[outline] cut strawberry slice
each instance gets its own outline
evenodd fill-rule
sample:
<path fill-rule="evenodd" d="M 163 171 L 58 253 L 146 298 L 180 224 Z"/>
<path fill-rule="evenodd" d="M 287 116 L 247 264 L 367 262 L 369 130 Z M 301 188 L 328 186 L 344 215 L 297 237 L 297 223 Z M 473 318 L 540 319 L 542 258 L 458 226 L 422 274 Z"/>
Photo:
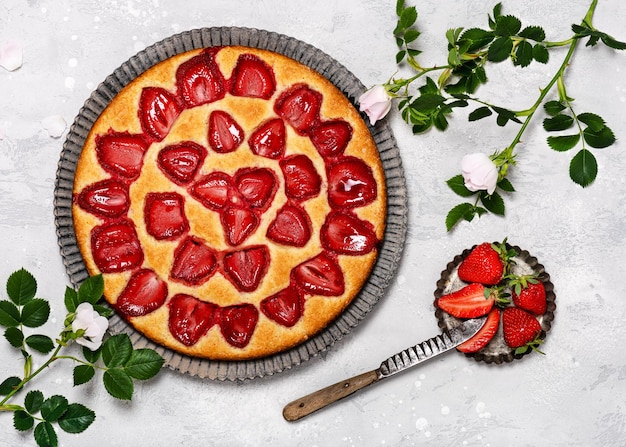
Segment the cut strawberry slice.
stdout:
<path fill-rule="evenodd" d="M 252 336 L 258 320 L 258 311 L 254 305 L 250 304 L 242 304 L 220 308 L 220 315 L 221 316 L 220 325 L 222 334 L 227 342 L 231 345 L 238 348 L 243 348 L 248 345 Z"/>
<path fill-rule="evenodd" d="M 218 211 L 224 208 L 229 199 L 229 192 L 232 188 L 232 184 L 231 177 L 225 173 L 221 172 L 213 172 L 203 177 L 193 184 L 190 189 L 190 193 L 194 198 L 200 202 L 206 207 L 215 211 Z"/>
<path fill-rule="evenodd" d="M 225 80 L 211 52 L 204 52 L 199 55 L 192 58 L 180 65 L 176 73 L 176 82 L 178 94 L 187 107 L 193 107 L 212 102 L 222 99 L 226 93 Z"/>
<path fill-rule="evenodd" d="M 252 208 L 257 208 L 261 210 L 267 209 L 271 203 L 277 189 L 277 180 L 273 171 L 267 168 L 244 168 L 239 170 L 235 173 L 233 182 L 240 194 Z"/>
<path fill-rule="evenodd" d="M 307 135 L 313 126 L 317 124 L 319 120 L 319 113 L 322 101 L 322 96 L 319 92 L 312 90 L 307 84 L 296 84 L 281 94 L 276 101 L 274 107 L 275 112 L 295 129 L 298 134 L 303 135 Z"/>
<path fill-rule="evenodd" d="M 276 85 L 274 74 L 272 68 L 261 59 L 254 55 L 250 54 L 242 54 L 239 57 L 232 74 L 230 93 L 235 96 L 241 96 L 268 99 L 273 95 Z"/>
<path fill-rule="evenodd" d="M 126 133 L 109 132 L 103 135 L 98 135 L 95 140 L 97 157 L 100 164 L 106 171 L 129 180 L 134 180 L 140 175 L 143 162 L 144 155 L 149 145 L 142 135 L 138 135 Z"/>
<path fill-rule="evenodd" d="M 495 298 L 493 294 L 481 284 L 474 283 L 466 286 L 457 291 L 444 295 L 437 299 L 436 306 L 451 315 L 457 318 L 475 318 L 483 316 L 490 312 L 493 307 L 495 302 Z"/>
<path fill-rule="evenodd" d="M 178 185 L 185 185 L 193 180 L 204 160 L 207 154 L 206 149 L 197 143 L 190 141 L 186 141 L 178 144 L 168 146 L 159 151 L 158 158 L 158 164 L 163 173 L 171 180 Z"/>
<path fill-rule="evenodd" d="M 332 165 L 328 171 L 328 197 L 329 203 L 332 207 L 341 208 L 350 208 L 361 207 L 373 202 L 376 198 L 377 194 L 377 184 L 370 167 L 365 164 L 361 159 L 354 157 L 345 157 L 340 161 Z"/>
<path fill-rule="evenodd" d="M 259 224 L 259 220 L 256 214 L 250 210 L 241 208 L 229 207 L 222 212 L 220 218 L 225 234 L 225 238 L 228 244 L 232 246 L 236 246 L 239 245 L 249 237 L 257 228 Z"/>
<path fill-rule="evenodd" d="M 377 238 L 373 230 L 371 223 L 364 221 L 352 214 L 339 212 L 331 212 L 328 216 L 321 229 L 320 236 L 322 246 L 327 249 L 339 254 L 352 255 L 362 255 L 368 253 L 374 249 L 378 242 Z"/>
<path fill-rule="evenodd" d="M 489 313 L 485 323 L 479 331 L 471 338 L 457 347 L 458 350 L 465 353 L 474 353 L 479 351 L 485 347 L 493 338 L 499 327 L 500 315 L 500 311 L 498 308 L 494 307 Z"/>
<path fill-rule="evenodd" d="M 266 234 L 269 239 L 280 244 L 291 246 L 302 247 L 308 242 L 311 236 L 311 222 L 309 216 L 301 207 L 287 203 L 278 212 L 275 219 L 269 226 Z"/>
<path fill-rule="evenodd" d="M 223 261 L 224 274 L 231 283 L 239 290 L 243 292 L 250 292 L 256 290 L 267 272 L 270 261 L 270 254 L 268 248 L 264 246 L 255 246 L 225 254 Z"/>
<path fill-rule="evenodd" d="M 146 195 L 144 208 L 144 218 L 147 232 L 157 240 L 170 240 L 178 238 L 189 230 L 189 224 L 185 214 L 183 196 L 175 192 L 167 192 L 163 193 L 149 193 Z"/>
<path fill-rule="evenodd" d="M 240 146 L 244 139 L 244 132 L 240 125 L 236 122 L 232 116 L 226 112 L 219 110 L 215 110 L 209 115 L 208 136 L 208 142 L 212 149 L 219 153 L 228 153 L 234 151 Z"/>
<path fill-rule="evenodd" d="M 290 286 L 261 301 L 260 306 L 261 311 L 270 319 L 286 327 L 292 327 L 299 321 L 303 314 L 304 299 L 302 294 L 297 287 Z"/>
<path fill-rule="evenodd" d="M 149 269 L 141 269 L 134 273 L 131 277 L 127 285 L 118 298 L 115 306 L 118 312 L 127 317 L 131 317 L 147 315 L 162 306 L 167 298 L 168 290 L 167 283 L 158 277 L 154 271 Z"/>
<path fill-rule="evenodd" d="M 157 141 L 161 141 L 166 137 L 175 121 L 178 117 L 182 109 L 178 102 L 176 97 L 170 92 L 160 87 L 145 87 L 142 91 L 139 102 L 139 116 L 142 129 L 145 133 Z"/>
<path fill-rule="evenodd" d="M 272 159 L 278 159 L 284 155 L 286 144 L 286 132 L 284 122 L 278 118 L 274 118 L 261 124 L 253 133 L 250 137 L 248 143 L 252 152 L 257 155 Z"/>
<path fill-rule="evenodd" d="M 327 158 L 335 157 L 343 154 L 352 136 L 352 127 L 346 121 L 340 120 L 322 122 L 310 131 L 310 137 L 311 141 L 322 157 Z"/>
<path fill-rule="evenodd" d="M 197 343 L 217 321 L 218 306 L 212 303 L 202 301 L 190 295 L 184 294 L 177 294 L 169 301 L 169 328 L 170 332 L 178 341 L 187 346 L 191 346 Z"/>
<path fill-rule="evenodd" d="M 302 153 L 284 158 L 279 162 L 285 181 L 285 194 L 290 198 L 296 200 L 305 200 L 317 196 L 321 189 L 321 184 L 322 180 L 310 158 Z"/>
<path fill-rule="evenodd" d="M 338 296 L 343 294 L 345 289 L 344 278 L 341 268 L 334 258 L 323 252 L 316 256 L 306 261 L 297 266 L 292 270 L 291 275 L 294 282 L 298 287 L 306 293 L 314 295 L 333 296 Z"/>
<path fill-rule="evenodd" d="M 91 235 L 91 246 L 93 258 L 99 270 L 103 273 L 117 273 L 134 269 L 142 264 L 144 257 L 140 242 L 137 235 L 134 225 L 131 221 L 124 219 L 115 221 L 93 228 Z"/>
<path fill-rule="evenodd" d="M 173 263 L 170 275 L 172 279 L 181 281 L 189 285 L 199 285 L 205 283 L 213 275 L 216 270 L 217 264 L 217 258 L 214 250 L 209 247 L 200 239 L 196 237 L 190 236 L 183 240 L 175 250 Z"/>
<path fill-rule="evenodd" d="M 120 217 L 128 211 L 130 204 L 128 188 L 126 184 L 120 181 L 113 179 L 107 179 L 92 184 L 85 187 L 78 196 L 77 201 L 78 205 L 83 209 L 88 212 L 102 218 L 115 218 Z"/>

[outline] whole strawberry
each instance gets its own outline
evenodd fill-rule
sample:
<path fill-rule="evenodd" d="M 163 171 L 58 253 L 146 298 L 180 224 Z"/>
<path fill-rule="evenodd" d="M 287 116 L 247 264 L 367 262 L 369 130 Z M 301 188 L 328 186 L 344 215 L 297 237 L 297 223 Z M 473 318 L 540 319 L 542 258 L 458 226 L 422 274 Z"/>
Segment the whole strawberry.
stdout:
<path fill-rule="evenodd" d="M 528 281 L 525 287 L 513 288 L 512 293 L 512 298 L 515 305 L 535 315 L 543 315 L 546 311 L 547 308 L 546 293 L 543 283 L 536 280 L 533 282 Z"/>
<path fill-rule="evenodd" d="M 503 244 L 500 246 L 486 242 L 476 246 L 460 264 L 458 270 L 458 274 L 460 279 L 466 282 L 473 283 L 479 283 L 487 285 L 494 285 L 498 284 L 504 275 L 507 259 L 507 251 Z"/>
<path fill-rule="evenodd" d="M 538 338 L 542 329 L 540 324 L 536 317 L 520 308 L 515 307 L 505 308 L 502 314 L 503 330 L 504 340 L 509 347 L 516 349 L 516 353 L 525 351 L 528 346 L 540 352 L 537 347 L 542 341 Z"/>

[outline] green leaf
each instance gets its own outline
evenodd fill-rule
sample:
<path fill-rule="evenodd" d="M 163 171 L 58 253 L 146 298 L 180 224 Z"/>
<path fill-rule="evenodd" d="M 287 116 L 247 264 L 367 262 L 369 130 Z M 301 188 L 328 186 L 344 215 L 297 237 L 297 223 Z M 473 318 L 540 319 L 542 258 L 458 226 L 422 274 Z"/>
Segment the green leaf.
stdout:
<path fill-rule="evenodd" d="M 4 335 L 10 345 L 16 348 L 20 348 L 24 340 L 24 335 L 22 331 L 17 327 L 10 327 L 6 329 Z"/>
<path fill-rule="evenodd" d="M 505 206 L 504 201 L 500 194 L 496 192 L 490 195 L 485 192 L 482 192 L 480 197 L 481 201 L 487 210 L 495 214 L 500 215 L 505 215 Z"/>
<path fill-rule="evenodd" d="M 37 288 L 37 284 L 35 279 L 32 274 L 22 268 L 9 276 L 6 287 L 8 296 L 15 304 L 20 306 L 34 298 Z"/>
<path fill-rule="evenodd" d="M 544 104 L 544 109 L 548 115 L 553 116 L 557 115 L 558 114 L 567 107 L 559 101 L 549 101 Z"/>
<path fill-rule="evenodd" d="M 471 112 L 468 117 L 469 121 L 476 121 L 492 115 L 492 113 L 489 107 L 485 106 L 476 109 Z"/>
<path fill-rule="evenodd" d="M 593 132 L 600 132 L 606 125 L 605 121 L 599 116 L 595 114 L 591 113 L 582 113 L 577 116 L 578 120 L 583 123 L 587 125 Z"/>
<path fill-rule="evenodd" d="M 78 290 L 78 303 L 88 302 L 94 304 L 100 300 L 103 294 L 104 290 L 104 281 L 102 276 L 103 275 L 99 274 L 94 276 L 88 277 L 80 286 Z"/>
<path fill-rule="evenodd" d="M 93 305 L 94 312 L 95 311 L 100 315 L 106 317 L 104 318 L 109 318 L 114 312 L 111 308 L 103 305 L 102 305 L 97 304 Z"/>
<path fill-rule="evenodd" d="M 407 44 L 412 42 L 416 40 L 420 35 L 419 31 L 413 28 L 406 30 L 404 34 L 404 39 Z"/>
<path fill-rule="evenodd" d="M 604 34 L 601 38 L 601 39 L 603 43 L 611 48 L 619 50 L 626 50 L 626 43 L 624 42 L 619 41 L 608 35 Z"/>
<path fill-rule="evenodd" d="M 580 134 L 572 134 L 574 135 L 553 136 L 549 136 L 547 139 L 548 144 L 553 150 L 561 152 L 567 151 L 571 149 L 576 146 L 580 139 Z"/>
<path fill-rule="evenodd" d="M 73 373 L 73 378 L 74 386 L 78 386 L 86 383 L 90 381 L 94 377 L 95 373 L 95 368 L 90 365 L 79 365 L 74 368 Z"/>
<path fill-rule="evenodd" d="M 0 384 L 0 395 L 7 395 L 12 392 L 13 392 L 16 387 L 20 385 L 22 381 L 19 377 L 11 376 L 6 379 L 1 383 Z"/>
<path fill-rule="evenodd" d="M 458 205 L 453 208 L 449 212 L 446 217 L 446 226 L 448 232 L 462 219 L 467 221 L 471 221 L 474 217 L 476 213 L 475 207 L 470 203 L 466 202 Z"/>
<path fill-rule="evenodd" d="M 37 298 L 39 299 L 34 299 L 26 303 L 23 307 L 21 313 L 21 323 L 25 326 L 33 328 L 41 326 L 47 321 L 50 313 L 50 305 L 46 300 Z"/>
<path fill-rule="evenodd" d="M 488 22 L 491 29 L 495 29 L 497 20 L 501 17 L 501 13 L 502 5 L 503 4 L 499 3 L 494 6 L 493 13 L 493 19 L 490 15 L 488 18 Z"/>
<path fill-rule="evenodd" d="M 403 10 L 400 16 L 399 22 L 404 29 L 411 27 L 415 23 L 417 19 L 418 15 L 416 7 L 412 6 L 407 8 Z"/>
<path fill-rule="evenodd" d="M 523 41 L 518 44 L 515 54 L 515 59 L 514 64 L 523 67 L 529 66 L 532 61 L 533 57 L 533 45 L 526 41 Z"/>
<path fill-rule="evenodd" d="M 102 349 L 103 348 L 100 348 L 94 351 L 92 351 L 88 348 L 83 346 L 82 351 L 83 356 L 87 362 L 94 363 L 99 359 Z"/>
<path fill-rule="evenodd" d="M 609 127 L 605 126 L 599 132 L 595 132 L 588 127 L 583 131 L 583 135 L 584 139 L 590 147 L 597 148 L 604 148 L 609 146 L 613 144 L 616 140 L 615 135 Z"/>
<path fill-rule="evenodd" d="M 515 189 L 512 184 L 508 179 L 504 178 L 497 183 L 497 187 L 507 192 L 515 192 Z"/>
<path fill-rule="evenodd" d="M 511 53 L 513 48 L 513 44 L 512 40 L 508 37 L 499 37 L 493 41 L 488 50 L 487 59 L 492 62 L 501 62 L 505 60 L 509 57 Z"/>
<path fill-rule="evenodd" d="M 44 396 L 42 392 L 38 390 L 33 390 L 28 392 L 25 398 L 24 404 L 27 411 L 32 414 L 35 414 L 41 410 L 42 405 L 44 401 Z"/>
<path fill-rule="evenodd" d="M 549 132 L 554 131 L 560 131 L 568 129 L 574 124 L 574 120 L 571 116 L 563 114 L 559 114 L 551 118 L 544 119 L 543 124 L 544 129 Z"/>
<path fill-rule="evenodd" d="M 23 431 L 30 430 L 34 425 L 34 418 L 27 412 L 23 410 L 19 410 L 14 412 L 13 417 L 13 424 L 15 429 L 19 431 Z"/>
<path fill-rule="evenodd" d="M 396 53 L 396 64 L 400 64 L 404 58 L 406 54 L 406 52 L 405 50 L 401 50 Z"/>
<path fill-rule="evenodd" d="M 20 323 L 20 313 L 18 308 L 15 304 L 10 301 L 2 300 L 0 303 L 0 325 L 7 327 L 17 327 Z"/>
<path fill-rule="evenodd" d="M 445 98 L 441 95 L 430 93 L 425 93 L 416 98 L 411 104 L 411 107 L 415 110 L 421 112 L 428 112 L 433 110 L 445 102 Z"/>
<path fill-rule="evenodd" d="M 595 179 L 597 175 L 597 163 L 593 154 L 588 149 L 581 149 L 572 160 L 570 164 L 570 176 L 573 181 L 583 187 L 583 188 L 589 186 Z"/>
<path fill-rule="evenodd" d="M 35 334 L 35 335 L 28 336 L 25 340 L 26 344 L 33 349 L 43 354 L 47 354 L 51 352 L 54 348 L 54 344 L 53 340 L 49 337 L 45 335 L 39 335 Z"/>
<path fill-rule="evenodd" d="M 476 193 L 471 191 L 465 187 L 465 182 L 463 176 L 459 174 L 459 175 L 453 177 L 446 182 L 449 187 L 457 194 L 462 197 L 470 197 Z"/>
<path fill-rule="evenodd" d="M 499 36 L 514 36 L 520 31 L 521 27 L 521 22 L 518 18 L 511 15 L 503 16 L 496 20 L 495 34 Z"/>
<path fill-rule="evenodd" d="M 493 32 L 485 30 L 478 28 L 470 28 L 461 34 L 460 39 L 465 40 L 471 42 L 467 50 L 469 52 L 474 52 L 484 47 L 490 43 L 495 37 Z"/>
<path fill-rule="evenodd" d="M 61 429 L 68 433 L 74 434 L 83 432 L 85 430 L 93 423 L 96 417 L 95 412 L 79 403 L 74 403 L 69 405 L 67 410 L 59 420 L 58 423 Z"/>
<path fill-rule="evenodd" d="M 404 0 L 397 0 L 396 5 L 396 15 L 399 16 L 401 15 L 402 11 L 404 8 Z"/>
<path fill-rule="evenodd" d="M 64 414 L 68 407 L 68 403 L 67 399 L 63 396 L 59 395 L 55 395 L 50 397 L 43 402 L 41 406 L 41 414 L 44 419 L 49 422 L 55 422 Z"/>
<path fill-rule="evenodd" d="M 125 365 L 132 355 L 133 349 L 129 336 L 126 334 L 117 334 L 104 341 L 102 348 L 102 357 L 103 361 L 108 368 L 113 368 L 119 366 Z"/>
<path fill-rule="evenodd" d="M 134 389 L 134 385 L 131 376 L 125 371 L 118 368 L 106 370 L 103 375 L 103 381 L 105 388 L 110 395 L 118 399 L 125 400 L 131 400 Z"/>
<path fill-rule="evenodd" d="M 38 423 L 35 428 L 34 433 L 34 437 L 39 447 L 58 447 L 58 439 L 56 433 L 52 424 L 46 421 Z"/>
<path fill-rule="evenodd" d="M 546 47 L 540 44 L 537 44 L 533 46 L 533 48 L 532 55 L 533 59 L 540 63 L 545 64 L 547 64 L 549 60 L 549 53 Z"/>
<path fill-rule="evenodd" d="M 519 33 L 519 37 L 521 37 L 536 41 L 537 42 L 541 42 L 545 40 L 545 32 L 542 27 L 536 26 L 527 26 Z"/>
<path fill-rule="evenodd" d="M 132 378 L 140 380 L 147 380 L 157 375 L 163 366 L 164 360 L 158 353 L 151 349 L 139 349 L 134 351 L 124 368 L 125 370 Z"/>
<path fill-rule="evenodd" d="M 78 297 L 76 290 L 70 287 L 66 287 L 64 298 L 64 303 L 67 310 L 71 313 L 75 312 L 79 304 Z"/>

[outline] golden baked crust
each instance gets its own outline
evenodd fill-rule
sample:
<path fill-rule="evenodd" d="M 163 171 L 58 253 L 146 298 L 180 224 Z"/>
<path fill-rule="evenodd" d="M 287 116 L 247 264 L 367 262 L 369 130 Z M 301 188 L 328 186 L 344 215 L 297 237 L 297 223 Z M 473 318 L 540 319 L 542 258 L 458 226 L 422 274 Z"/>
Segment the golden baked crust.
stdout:
<path fill-rule="evenodd" d="M 378 244 L 362 253 L 334 253 L 324 242 L 322 227 L 332 210 L 328 197 L 328 169 L 339 159 L 356 158 L 368 165 L 376 184 L 375 198 L 368 203 L 344 211 L 367 223 L 378 241 L 383 240 L 386 212 L 385 178 L 377 148 L 363 120 L 345 96 L 325 78 L 313 70 L 287 57 L 265 50 L 234 46 L 218 48 L 210 53 L 224 78 L 230 79 L 241 55 L 255 55 L 271 67 L 275 80 L 275 90 L 269 99 L 237 96 L 227 93 L 221 99 L 193 107 L 184 107 L 162 141 L 149 138 L 138 177 L 121 181 L 128 186 L 129 208 L 122 216 L 103 217 L 74 200 L 73 217 L 77 241 L 89 274 L 104 273 L 105 297 L 114 308 L 133 274 L 140 268 L 153 270 L 167 285 L 167 298 L 164 304 L 144 315 L 123 315 L 138 331 L 157 343 L 183 354 L 211 359 L 238 360 L 257 358 L 283 351 L 299 344 L 322 330 L 342 312 L 364 285 L 377 258 Z M 261 213 L 259 226 L 238 248 L 225 240 L 219 212 L 208 208 L 190 194 L 189 184 L 176 184 L 159 168 L 158 153 L 165 148 L 188 140 L 206 148 L 206 156 L 194 178 L 197 179 L 217 171 L 233 176 L 241 167 L 267 168 L 276 174 L 278 186 L 269 207 Z M 278 159 L 253 154 L 245 140 L 234 152 L 218 153 L 212 150 L 208 138 L 208 118 L 213 111 L 225 111 L 232 116 L 243 131 L 247 140 L 262 123 L 277 117 L 275 105 L 281 94 L 297 85 L 303 85 L 321 94 L 320 122 L 343 120 L 351 126 L 352 134 L 343 154 L 337 157 L 322 157 L 307 134 L 299 134 L 290 124 L 285 124 L 285 153 Z M 141 95 L 145 88 L 159 87 L 177 96 L 176 72 L 182 63 L 202 54 L 207 50 L 194 50 L 171 57 L 144 72 L 119 92 L 95 122 L 85 142 L 75 173 L 74 193 L 76 198 L 92 185 L 117 176 L 103 166 L 97 152 L 97 139 L 108 134 L 145 135 L 138 109 Z M 239 291 L 219 269 L 203 284 L 190 284 L 171 279 L 174 252 L 188 234 L 198 238 L 217 253 L 225 253 L 242 247 L 266 246 L 271 257 L 266 275 L 252 292 Z M 235 346 L 226 340 L 218 320 L 194 344 L 184 345 L 170 330 L 170 300 L 177 294 L 190 295 L 220 308 L 251 303 L 258 311 L 258 320 L 244 346 Z M 288 327 L 269 318 L 261 309 L 261 301 L 292 285 L 293 268 L 321 253 L 330 253 L 340 266 L 345 284 L 344 292 L 338 296 L 304 294 L 303 313 L 292 327 Z M 278 211 L 290 200 L 285 191 L 285 180 L 281 174 L 280 161 L 295 154 L 304 154 L 311 160 L 322 181 L 319 195 L 297 202 L 310 218 L 311 236 L 303 247 L 275 243 L 265 235 Z M 130 223 L 136 232 L 143 256 L 140 265 L 117 272 L 103 272 L 95 258 L 91 240 L 95 227 L 121 220 Z M 150 233 L 145 216 L 146 196 L 153 192 L 162 193 L 176 192 L 184 201 L 184 213 L 189 224 L 184 234 L 170 239 L 158 240 Z"/>

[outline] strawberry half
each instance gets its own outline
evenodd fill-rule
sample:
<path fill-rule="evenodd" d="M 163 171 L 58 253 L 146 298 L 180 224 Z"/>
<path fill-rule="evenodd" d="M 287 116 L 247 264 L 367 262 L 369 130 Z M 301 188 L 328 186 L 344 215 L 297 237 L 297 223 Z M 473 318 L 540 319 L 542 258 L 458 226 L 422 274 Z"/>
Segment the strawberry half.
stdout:
<path fill-rule="evenodd" d="M 280 244 L 299 247 L 304 247 L 311 237 L 311 222 L 309 216 L 301 207 L 287 203 L 278 212 L 275 218 L 269 226 L 266 235 L 271 240 Z"/>
<path fill-rule="evenodd" d="M 95 142 L 96 146 L 96 152 L 99 163 L 106 171 L 129 180 L 134 180 L 139 177 L 143 164 L 144 155 L 147 150 L 149 145 L 142 135 L 126 133 L 110 132 L 106 134 L 96 136 Z"/>
<path fill-rule="evenodd" d="M 371 223 L 362 220 L 353 214 L 340 212 L 330 212 L 320 231 L 320 239 L 323 247 L 336 253 L 348 255 L 362 255 L 370 252 L 376 247 L 378 240 L 373 230 Z"/>
<path fill-rule="evenodd" d="M 167 298 L 168 290 L 167 283 L 158 277 L 154 271 L 149 269 L 141 269 L 134 273 L 129 280 L 127 285 L 118 298 L 115 306 L 118 312 L 127 317 L 131 317 L 147 315 L 162 306 Z"/>
<path fill-rule="evenodd" d="M 516 306 L 532 313 L 537 316 L 542 315 L 546 312 L 547 308 L 546 292 L 543 283 L 535 279 L 534 282 L 527 281 L 526 286 L 525 287 L 513 288 L 512 293 L 512 297 L 513 301 Z"/>
<path fill-rule="evenodd" d="M 334 258 L 323 252 L 315 257 L 303 262 L 294 268 L 291 273 L 292 279 L 297 286 L 305 293 L 313 295 L 334 296 L 338 296 L 343 294 L 345 289 L 344 278 L 341 268 Z"/>
<path fill-rule="evenodd" d="M 176 97 L 170 92 L 160 87 L 144 87 L 140 96 L 138 112 L 142 129 L 146 135 L 148 135 L 156 141 L 161 141 L 166 137 L 174 123 L 178 117 L 182 109 L 178 102 Z"/>
<path fill-rule="evenodd" d="M 457 347 L 458 350 L 465 353 L 474 353 L 479 351 L 485 347 L 493 338 L 499 328 L 500 316 L 501 312 L 496 306 L 490 311 L 484 324 L 478 332 L 471 338 Z"/>
<path fill-rule="evenodd" d="M 340 161 L 331 165 L 328 171 L 328 199 L 331 206 L 338 208 L 350 208 L 361 207 L 373 202 L 377 196 L 377 183 L 373 175 L 371 168 L 364 163 L 361 159 L 354 157 L 345 157 Z"/>
<path fill-rule="evenodd" d="M 177 70 L 176 77 L 177 92 L 180 97 L 187 107 L 193 107 L 212 102 L 222 99 L 225 95 L 226 91 L 224 78 L 211 52 L 206 51 L 198 55 L 181 64 Z"/>
<path fill-rule="evenodd" d="M 284 158 L 279 162 L 285 181 L 285 193 L 287 197 L 296 200 L 305 200 L 316 196 L 320 193 L 322 180 L 313 163 L 309 157 L 303 154 L 298 154 Z"/>
<path fill-rule="evenodd" d="M 346 121 L 340 120 L 324 121 L 313 128 L 309 134 L 311 141 L 319 153 L 324 158 L 329 158 L 339 156 L 343 153 L 352 137 L 352 127 Z"/>
<path fill-rule="evenodd" d="M 209 115 L 208 134 L 208 141 L 211 148 L 218 153 L 227 153 L 235 151 L 241 144 L 245 138 L 244 131 L 231 115 L 226 112 L 219 110 L 215 110 Z"/>
<path fill-rule="evenodd" d="M 221 172 L 213 172 L 203 177 L 193 184 L 189 191 L 192 196 L 206 207 L 215 211 L 223 210 L 229 199 L 229 193 L 232 188 L 232 182 L 231 178 L 228 174 Z"/>
<path fill-rule="evenodd" d="M 254 246 L 226 254 L 223 259 L 223 267 L 224 273 L 228 280 L 239 290 L 243 292 L 251 292 L 256 290 L 267 272 L 270 261 L 270 254 L 268 248 L 264 246 Z"/>
<path fill-rule="evenodd" d="M 260 58 L 252 54 L 242 54 L 239 57 L 231 78 L 230 93 L 235 96 L 253 97 L 257 98 L 268 99 L 273 95 L 276 87 L 276 82 L 272 68 Z"/>
<path fill-rule="evenodd" d="M 237 171 L 233 178 L 233 183 L 245 201 L 253 208 L 259 209 L 263 211 L 267 209 L 271 203 L 277 189 L 277 181 L 276 176 L 273 171 L 267 168 L 244 168 Z"/>
<path fill-rule="evenodd" d="M 292 327 L 299 321 L 303 314 L 304 302 L 304 298 L 301 292 L 296 287 L 290 286 L 261 301 L 260 306 L 261 311 L 270 319 L 286 327 Z"/>
<path fill-rule="evenodd" d="M 458 271 L 459 278 L 465 282 L 474 283 L 481 283 L 487 285 L 496 285 L 502 278 L 505 267 L 499 252 L 495 249 L 493 244 L 486 242 L 476 246 L 462 262 L 459 266 Z"/>
<path fill-rule="evenodd" d="M 146 226 L 146 231 L 157 240 L 170 240 L 178 238 L 189 230 L 189 224 L 185 214 L 184 205 L 184 197 L 175 192 L 166 192 L 162 193 L 148 193 L 145 198 L 144 211 L 144 218 Z"/>
<path fill-rule="evenodd" d="M 160 150 L 157 157 L 158 165 L 161 170 L 170 180 L 179 185 L 185 185 L 191 182 L 197 173 L 207 154 L 206 149 L 197 143 L 190 141 L 186 141 L 177 144 L 168 146 Z"/>
<path fill-rule="evenodd" d="M 169 328 L 170 332 L 178 341 L 187 346 L 191 346 L 197 343 L 217 321 L 218 306 L 212 303 L 202 301 L 190 295 L 184 294 L 177 294 L 169 301 Z"/>
<path fill-rule="evenodd" d="M 312 128 L 319 122 L 319 116 L 322 100 L 322 95 L 305 84 L 297 84 L 284 91 L 277 99 L 274 106 L 274 111 L 282 118 L 294 128 L 299 135 L 307 135 Z"/>
<path fill-rule="evenodd" d="M 263 123 L 253 132 L 248 141 L 249 146 L 252 152 L 257 155 L 272 159 L 278 159 L 282 157 L 285 151 L 286 143 L 286 131 L 284 123 L 280 118 L 274 118 Z"/>
<path fill-rule="evenodd" d="M 227 243 L 232 246 L 240 245 L 243 242 L 256 230 L 259 224 L 259 220 L 256 214 L 252 211 L 248 209 L 242 208 L 228 207 L 221 213 L 220 218 L 225 234 L 225 238 Z"/>
<path fill-rule="evenodd" d="M 222 334 L 228 343 L 238 348 L 243 348 L 247 346 L 252 336 L 258 320 L 258 311 L 254 305 L 250 304 L 242 304 L 220 308 L 220 326 Z"/>
<path fill-rule="evenodd" d="M 196 237 L 190 236 L 183 240 L 175 250 L 173 263 L 170 275 L 173 280 L 177 280 L 189 285 L 199 285 L 205 283 L 215 272 L 217 265 L 217 260 L 216 253 L 200 239 Z"/>
<path fill-rule="evenodd" d="M 503 311 L 503 333 L 506 344 L 510 347 L 516 349 L 521 348 L 524 350 L 528 347 L 535 349 L 540 342 L 539 338 L 542 328 L 535 316 L 521 309 L 515 307 L 507 308 Z"/>
<path fill-rule="evenodd" d="M 493 294 L 481 284 L 477 283 L 473 283 L 464 287 L 459 290 L 442 296 L 436 300 L 436 306 L 451 315 L 457 318 L 476 318 L 485 315 L 490 312 L 493 307 L 495 302 L 495 298 Z"/>
<path fill-rule="evenodd" d="M 115 218 L 120 217 L 128 211 L 130 204 L 128 186 L 123 182 L 113 179 L 107 179 L 91 184 L 84 188 L 78 196 L 77 201 L 78 205 L 86 211 L 96 216 L 103 218 Z"/>
<path fill-rule="evenodd" d="M 134 269 L 140 266 L 143 262 L 144 256 L 134 225 L 131 221 L 125 219 L 111 222 L 96 227 L 92 230 L 91 237 L 91 246 L 93 258 L 99 270 L 103 273 L 117 273 Z"/>

